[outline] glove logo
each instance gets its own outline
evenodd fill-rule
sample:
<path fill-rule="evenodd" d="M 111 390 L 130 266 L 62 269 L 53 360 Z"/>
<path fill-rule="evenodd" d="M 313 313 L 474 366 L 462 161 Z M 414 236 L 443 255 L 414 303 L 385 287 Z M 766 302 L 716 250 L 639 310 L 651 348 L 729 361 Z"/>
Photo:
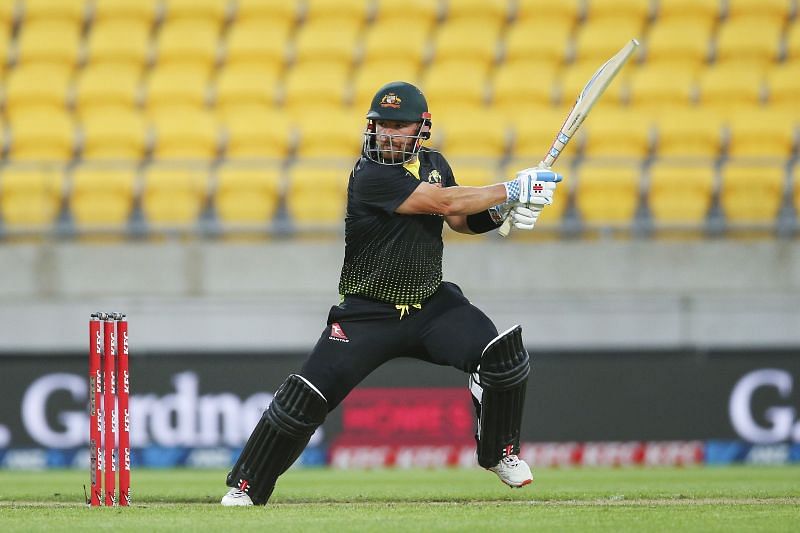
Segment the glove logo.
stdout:
<path fill-rule="evenodd" d="M 535 192 L 542 192 L 543 190 L 543 185 L 539 183 L 537 183 L 533 185 L 532 190 Z"/>
<path fill-rule="evenodd" d="M 402 101 L 401 98 L 394 93 L 388 93 L 381 98 L 380 106 L 385 108 L 387 107 L 396 109 L 399 108 Z"/>

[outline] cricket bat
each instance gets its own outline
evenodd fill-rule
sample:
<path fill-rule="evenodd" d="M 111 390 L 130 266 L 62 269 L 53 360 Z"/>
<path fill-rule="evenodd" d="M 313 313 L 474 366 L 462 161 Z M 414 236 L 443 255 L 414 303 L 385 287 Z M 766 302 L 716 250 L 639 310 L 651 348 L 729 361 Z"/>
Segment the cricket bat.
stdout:
<path fill-rule="evenodd" d="M 576 101 L 547 153 L 538 166 L 542 168 L 551 168 L 567 144 L 583 122 L 594 105 L 617 74 L 639 45 L 637 39 L 631 39 L 622 49 L 607 61 L 596 71 L 577 97 Z M 508 235 L 512 227 L 512 222 L 510 214 L 497 232 L 504 237 Z"/>

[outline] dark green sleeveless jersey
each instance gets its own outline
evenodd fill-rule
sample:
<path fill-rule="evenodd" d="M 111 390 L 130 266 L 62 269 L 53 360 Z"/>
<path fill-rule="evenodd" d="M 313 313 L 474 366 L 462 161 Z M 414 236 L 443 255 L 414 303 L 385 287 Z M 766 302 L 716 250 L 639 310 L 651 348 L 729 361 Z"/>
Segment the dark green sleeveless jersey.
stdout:
<path fill-rule="evenodd" d="M 423 148 L 419 153 L 419 178 L 403 165 L 392 166 L 378 164 L 362 156 L 355 166 L 349 178 L 345 227 L 345 255 L 338 291 L 343 295 L 358 295 L 394 304 L 413 304 L 423 302 L 436 291 L 442 281 L 442 233 L 444 218 L 438 215 L 401 215 L 394 212 L 410 195 L 422 180 L 447 186 L 456 185 L 451 168 L 443 156 L 437 152 Z"/>

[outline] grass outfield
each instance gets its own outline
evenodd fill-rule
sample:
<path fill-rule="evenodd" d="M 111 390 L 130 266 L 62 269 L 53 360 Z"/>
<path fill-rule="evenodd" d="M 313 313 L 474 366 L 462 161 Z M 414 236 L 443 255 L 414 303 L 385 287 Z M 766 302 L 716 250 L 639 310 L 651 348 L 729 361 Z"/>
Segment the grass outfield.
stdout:
<path fill-rule="evenodd" d="M 35 472 L 0 471 L 0 531 L 87 531 L 93 529 L 120 531 L 246 531 L 258 528 L 273 531 L 412 531 L 558 530 L 563 531 L 665 531 L 798 531 L 800 520 L 800 467 L 722 467 L 704 468 L 538 469 L 535 484 L 519 490 L 506 489 L 492 474 L 481 470 L 409 470 L 342 471 L 323 469 L 291 470 L 281 480 L 267 508 L 223 508 L 217 503 L 224 492 L 224 472 L 203 470 L 134 470 L 133 475 L 133 508 L 87 508 L 83 503 L 83 486 L 88 475 L 75 470 Z"/>

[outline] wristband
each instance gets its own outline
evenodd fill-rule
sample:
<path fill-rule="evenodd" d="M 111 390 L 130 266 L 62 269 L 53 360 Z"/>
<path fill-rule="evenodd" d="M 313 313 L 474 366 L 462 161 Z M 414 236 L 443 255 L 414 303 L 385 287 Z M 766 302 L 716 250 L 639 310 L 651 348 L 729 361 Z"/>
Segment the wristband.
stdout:
<path fill-rule="evenodd" d="M 499 218 L 499 222 L 495 217 L 500 215 L 495 208 L 491 208 L 488 210 L 466 216 L 466 222 L 468 227 L 473 233 L 478 234 L 489 232 L 499 227 L 502 223 L 502 217 Z"/>

